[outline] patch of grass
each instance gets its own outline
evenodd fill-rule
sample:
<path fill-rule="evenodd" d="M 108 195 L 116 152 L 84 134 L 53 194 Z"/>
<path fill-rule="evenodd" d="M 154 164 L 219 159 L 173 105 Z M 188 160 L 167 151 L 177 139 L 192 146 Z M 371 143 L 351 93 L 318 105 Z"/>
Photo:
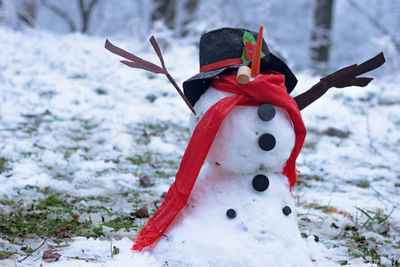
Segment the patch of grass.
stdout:
<path fill-rule="evenodd" d="M 367 263 L 377 264 L 379 266 L 385 266 L 382 262 L 382 256 L 392 260 L 393 266 L 395 266 L 396 259 L 390 256 L 385 248 L 393 244 L 391 244 L 396 239 L 388 239 L 390 231 L 393 227 L 392 223 L 388 222 L 388 219 L 394 210 L 394 208 L 387 214 L 382 210 L 374 210 L 362 209 L 357 207 L 356 209 L 360 212 L 359 215 L 349 217 L 353 224 L 346 225 L 344 228 L 336 238 L 336 240 L 345 240 L 345 246 L 347 246 L 350 255 L 356 258 L 362 258 L 366 264 Z M 365 232 L 371 237 L 366 238 Z M 375 237 L 371 236 L 373 232 Z"/>
<path fill-rule="evenodd" d="M 132 236 L 142 227 L 146 220 L 130 218 L 129 214 L 145 204 L 149 205 L 149 211 L 154 213 L 155 207 L 150 201 L 159 199 L 159 194 L 155 195 L 153 191 L 141 188 L 137 191 L 128 189 L 99 196 L 77 196 L 72 192 L 56 191 L 49 188 L 39 188 L 35 186 L 29 186 L 17 192 L 12 200 L 0 196 L 0 240 L 8 240 L 11 244 L 8 249 L 19 255 L 24 255 L 25 251 L 19 250 L 18 246 L 22 247 L 34 240 L 46 238 L 51 241 L 57 243 L 67 242 L 73 237 L 77 236 L 94 237 L 117 237 Z M 90 134 L 98 132 L 98 125 L 94 119 L 84 119 L 80 117 L 66 118 L 62 123 L 54 122 L 61 120 L 49 113 L 43 114 L 28 114 L 23 116 L 25 120 L 16 131 L 24 133 L 30 127 L 35 128 L 28 131 L 33 135 L 40 136 L 46 127 L 51 126 L 51 130 L 56 129 L 65 142 L 61 143 L 55 147 L 46 147 L 38 141 L 38 145 L 21 152 L 23 157 L 29 157 L 37 161 L 46 173 L 54 179 L 72 181 L 76 170 L 72 168 L 61 168 L 55 164 L 47 162 L 42 159 L 42 152 L 49 149 L 57 153 L 67 161 L 73 156 L 77 156 L 83 160 L 89 160 L 93 158 L 116 164 L 110 168 L 102 168 L 92 171 L 93 176 L 108 173 L 131 173 L 139 177 L 147 175 L 154 179 L 174 176 L 181 160 L 178 153 L 162 153 L 151 150 L 148 145 L 154 137 L 161 138 L 164 142 L 183 147 L 186 145 L 189 135 L 188 128 L 168 122 L 147 123 L 127 125 L 127 133 L 138 139 L 133 155 L 120 154 L 107 154 L 104 159 L 91 151 L 92 144 L 99 144 Z M 5 158 L 1 165 L 5 170 L 10 164 Z"/>
<path fill-rule="evenodd" d="M 40 93 L 39 96 L 43 98 L 51 99 L 52 98 L 56 95 L 57 95 L 57 92 L 49 90 L 50 91 L 45 91 Z"/>
<path fill-rule="evenodd" d="M 27 120 L 24 122 L 20 122 L 17 127 L 17 130 L 20 130 L 30 135 L 32 135 L 36 134 L 39 130 L 39 128 L 45 123 L 47 127 L 49 123 L 50 123 L 57 119 L 50 111 L 46 110 L 45 112 L 37 114 L 21 114 L 21 117 L 25 118 Z"/>
<path fill-rule="evenodd" d="M 15 254 L 16 254 L 18 253 L 14 251 L 4 250 L 0 250 L 0 260 L 8 259 Z"/>
<path fill-rule="evenodd" d="M 37 152 L 27 151 L 22 151 L 24 152 L 19 152 L 21 153 L 19 154 L 25 158 L 35 156 L 39 155 L 38 154 Z"/>
<path fill-rule="evenodd" d="M 311 188 L 313 187 L 312 184 L 313 181 L 319 182 L 323 182 L 325 179 L 322 177 L 318 175 L 298 174 L 297 179 L 297 185 L 300 187 Z"/>
<path fill-rule="evenodd" d="M 155 123 L 142 122 L 135 124 L 131 126 L 127 124 L 128 130 L 127 132 L 131 134 L 136 137 L 135 142 L 140 145 L 142 144 L 146 145 L 150 143 L 151 137 L 156 136 L 165 138 L 168 132 L 170 136 L 174 136 L 177 142 L 184 141 L 186 143 L 189 138 L 189 130 L 188 128 L 169 121 L 159 121 Z"/>
<path fill-rule="evenodd" d="M 136 154 L 130 157 L 128 157 L 125 159 L 135 165 L 140 165 L 144 164 L 151 163 L 152 153 L 150 152 L 145 152 L 141 154 Z"/>
<path fill-rule="evenodd" d="M 79 73 L 68 76 L 69 79 L 83 79 L 87 77 L 87 75 L 85 74 L 77 74 Z"/>
<path fill-rule="evenodd" d="M 365 210 L 357 207 L 357 211 L 358 209 L 362 214 L 366 216 L 367 218 L 363 224 L 362 223 L 361 228 L 365 228 L 369 230 L 375 230 L 372 228 L 376 225 L 380 225 L 384 223 L 390 217 L 393 212 L 395 208 L 393 206 L 393 209 L 387 215 L 381 210 L 380 209 L 376 211 L 370 210 Z M 381 235 L 385 232 L 380 232 Z"/>
<path fill-rule="evenodd" d="M 112 162 L 115 164 L 119 164 L 121 162 L 120 158 L 115 158 L 117 159 L 105 159 L 104 161 L 105 163 Z"/>
<path fill-rule="evenodd" d="M 4 158 L 5 157 L 0 157 L 0 174 L 6 171 L 10 170 L 11 169 L 7 167 L 8 163 L 8 159 Z"/>
<path fill-rule="evenodd" d="M 358 208 L 356 213 L 352 214 L 338 209 L 330 204 L 324 205 L 317 203 L 313 203 L 299 202 L 299 205 L 307 209 L 307 213 L 299 213 L 299 226 L 305 237 L 315 233 L 320 238 L 329 240 L 333 247 L 343 247 L 347 248 L 349 257 L 344 260 L 338 261 L 338 264 L 349 265 L 351 259 L 361 259 L 366 263 L 376 264 L 378 266 L 385 266 L 383 263 L 385 257 L 385 262 L 392 261 L 392 266 L 398 266 L 398 260 L 395 253 L 390 248 L 396 249 L 400 247 L 396 242 L 400 229 L 394 220 L 389 220 L 394 208 L 390 211 L 364 209 Z M 327 227 L 333 230 L 326 232 Z M 341 214 L 342 218 L 338 217 Z"/>
<path fill-rule="evenodd" d="M 317 143 L 313 141 L 306 141 L 303 146 L 303 148 L 310 149 L 315 149 L 317 145 Z"/>
<path fill-rule="evenodd" d="M 80 124 L 81 128 L 76 130 L 77 132 L 81 132 L 88 133 L 88 131 L 90 131 L 98 127 L 99 125 L 99 124 L 94 122 L 94 120 L 86 119 L 78 117 L 73 117 L 72 116 L 71 121 L 78 121 Z M 83 129 L 87 131 L 82 131 L 81 129 Z"/>
<path fill-rule="evenodd" d="M 95 91 L 98 95 L 107 95 L 108 93 L 108 91 L 106 89 L 102 88 L 98 87 L 100 88 L 96 88 Z"/>
<path fill-rule="evenodd" d="M 111 168 L 107 168 L 102 170 L 96 171 L 96 176 L 99 177 L 100 177 L 108 173 L 110 173 L 114 170 Z"/>
<path fill-rule="evenodd" d="M 399 100 L 387 99 L 379 99 L 378 104 L 381 105 L 389 106 L 396 105 L 400 105 L 400 101 Z"/>
<path fill-rule="evenodd" d="M 7 198 L 3 199 L 0 199 L 0 204 L 6 206 L 10 206 L 15 204 L 14 200 L 11 200 Z"/>
<path fill-rule="evenodd" d="M 68 172 L 70 173 L 55 173 L 51 176 L 55 179 L 58 180 L 68 181 L 71 182 L 73 179 L 73 172 Z M 50 168 L 49 170 L 51 170 L 51 165 Z"/>
<path fill-rule="evenodd" d="M 73 141 L 78 142 L 85 141 L 87 140 L 87 136 L 83 135 L 84 136 L 76 136 L 71 138 Z"/>
<path fill-rule="evenodd" d="M 340 211 L 335 207 L 331 206 L 329 202 L 327 205 L 321 205 L 317 203 L 307 203 L 303 205 L 306 208 L 321 211 L 326 214 L 333 213 L 341 214 L 347 216 L 348 214 L 342 211 Z"/>
<path fill-rule="evenodd" d="M 369 188 L 370 186 L 370 182 L 367 180 L 362 179 L 358 180 L 347 180 L 346 183 L 349 184 L 354 185 L 361 188 Z"/>
<path fill-rule="evenodd" d="M 381 165 L 376 165 L 371 167 L 371 169 L 385 169 L 389 170 L 392 168 L 390 166 L 379 164 Z"/>
<path fill-rule="evenodd" d="M 158 97 L 153 94 L 148 94 L 150 95 L 146 95 L 145 98 L 147 100 L 151 103 L 153 103 L 157 98 Z"/>
<path fill-rule="evenodd" d="M 62 153 L 63 153 L 64 160 L 65 159 L 69 159 L 71 155 L 79 151 L 81 151 L 85 153 L 87 153 L 90 151 L 90 147 L 86 146 L 81 146 L 77 145 L 73 146 L 66 146 L 63 145 L 56 147 L 56 150 Z"/>
<path fill-rule="evenodd" d="M 121 229 L 126 229 L 124 230 L 128 231 L 131 229 L 136 229 L 139 227 L 138 225 L 134 223 L 134 220 L 129 218 L 130 217 L 124 216 L 126 217 L 118 217 L 116 218 L 103 223 L 103 225 L 114 229 L 114 231 L 117 231 Z"/>
<path fill-rule="evenodd" d="M 99 195 L 101 196 L 91 196 L 85 197 L 85 199 L 91 201 L 91 200 L 95 200 L 99 201 L 103 203 L 112 203 L 112 200 L 110 196 L 105 196 Z M 137 196 L 139 196 L 138 193 Z"/>
<path fill-rule="evenodd" d="M 168 159 L 168 155 L 161 155 L 160 153 L 151 151 L 146 151 L 140 154 L 134 154 L 133 156 L 125 158 L 130 163 L 141 168 L 143 173 L 149 173 L 153 177 L 164 178 L 168 178 L 175 175 L 177 170 L 179 166 L 179 157 L 174 160 Z M 142 176 L 141 174 L 137 176 Z"/>
<path fill-rule="evenodd" d="M 1 205 L 10 207 L 6 213 L 5 209 L 0 209 L 0 238 L 7 240 L 13 244 L 22 243 L 27 239 L 44 238 L 51 238 L 60 242 L 67 238 L 78 236 L 92 237 L 96 238 L 107 234 L 104 228 L 106 226 L 116 231 L 123 229 L 127 231 L 136 231 L 139 226 L 135 224 L 133 220 L 116 209 L 111 208 L 119 201 L 108 196 L 94 196 L 84 197 L 72 196 L 65 192 L 59 192 L 46 188 L 44 189 L 37 189 L 38 198 L 30 200 L 25 200 L 22 196 L 18 201 L 14 201 L 6 199 L 1 199 Z M 91 216 L 95 214 L 102 218 L 101 222 L 93 222 Z M 135 199 L 138 204 L 141 202 L 139 193 L 129 195 Z M 94 201 L 101 201 L 102 203 L 98 204 L 89 204 Z M 111 206 L 110 208 L 105 207 L 103 203 Z"/>
<path fill-rule="evenodd" d="M 350 132 L 349 131 L 345 131 L 341 130 L 331 127 L 330 127 L 322 132 L 322 134 L 326 135 L 331 136 L 342 138 L 348 138 L 350 134 Z"/>
<path fill-rule="evenodd" d="M 320 131 L 314 128 L 310 128 L 307 130 L 310 134 L 311 133 L 318 135 L 325 135 L 333 137 L 338 137 L 343 139 L 349 137 L 351 133 L 350 131 L 345 131 L 332 127 L 330 127 L 323 131 Z"/>
<path fill-rule="evenodd" d="M 378 177 L 377 177 L 373 179 L 374 182 L 386 180 L 386 178 L 382 176 Z"/>
<path fill-rule="evenodd" d="M 325 180 L 324 178 L 318 175 L 314 174 L 315 175 L 299 174 L 298 177 L 299 180 L 303 180 L 316 181 L 321 182 Z"/>

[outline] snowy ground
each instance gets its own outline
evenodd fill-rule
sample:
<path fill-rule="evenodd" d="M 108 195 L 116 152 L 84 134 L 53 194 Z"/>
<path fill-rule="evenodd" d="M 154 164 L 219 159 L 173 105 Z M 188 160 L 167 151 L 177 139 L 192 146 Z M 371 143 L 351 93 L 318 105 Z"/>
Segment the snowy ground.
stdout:
<path fill-rule="evenodd" d="M 138 257 L 130 251 L 131 241 L 146 219 L 130 214 L 147 203 L 151 215 L 172 181 L 189 137 L 188 124 L 189 111 L 165 78 L 123 66 L 116 57 L 103 48 L 104 40 L 80 35 L 59 35 L 42 32 L 16 33 L 0 27 L 0 261 L 0 265 L 35 266 L 146 266 L 151 260 L 144 256 Z M 318 266 L 339 265 L 368 266 L 400 266 L 400 93 L 397 79 L 382 78 L 374 81 L 368 88 L 348 88 L 331 92 L 302 112 L 308 132 L 306 142 L 298 160 L 299 181 L 293 193 L 298 205 L 298 218 L 302 234 L 307 240 Z M 185 44 L 168 45 L 160 39 L 167 65 L 178 83 L 196 73 L 198 68 L 196 47 Z M 159 64 L 148 42 L 113 38 L 114 43 Z M 319 80 L 300 73 L 297 94 Z M 140 185 L 139 179 L 147 175 L 152 180 L 148 186 Z"/>

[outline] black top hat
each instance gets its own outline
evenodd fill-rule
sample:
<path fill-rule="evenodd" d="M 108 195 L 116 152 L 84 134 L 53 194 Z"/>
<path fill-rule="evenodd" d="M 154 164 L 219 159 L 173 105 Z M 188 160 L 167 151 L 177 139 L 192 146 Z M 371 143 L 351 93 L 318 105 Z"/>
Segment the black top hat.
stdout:
<path fill-rule="evenodd" d="M 238 28 L 223 28 L 211 31 L 203 35 L 200 40 L 200 73 L 183 82 L 183 86 L 185 95 L 193 106 L 208 87 L 210 86 L 212 78 L 220 74 L 225 71 L 230 71 L 235 70 L 241 66 L 250 64 L 254 47 L 257 39 L 258 33 L 244 29 Z M 260 71 L 270 69 L 285 75 L 285 84 L 289 94 L 297 84 L 297 79 L 287 65 L 281 60 L 269 51 L 268 46 L 263 39 L 262 48 L 262 56 L 260 64 Z"/>

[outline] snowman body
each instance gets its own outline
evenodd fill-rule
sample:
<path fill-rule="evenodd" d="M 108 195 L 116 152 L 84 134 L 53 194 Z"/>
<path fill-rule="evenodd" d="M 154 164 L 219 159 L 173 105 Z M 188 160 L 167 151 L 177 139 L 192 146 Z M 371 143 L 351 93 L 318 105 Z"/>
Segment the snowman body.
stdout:
<path fill-rule="evenodd" d="M 152 248 L 153 255 L 161 262 L 167 261 L 170 266 L 313 266 L 306 248 L 305 241 L 301 238 L 294 210 L 294 202 L 290 192 L 287 177 L 282 175 L 282 170 L 294 146 L 295 136 L 292 124 L 285 110 L 271 105 L 262 107 L 236 106 L 227 116 L 222 123 L 214 140 L 186 206 L 178 215 L 165 233 Z M 192 132 L 203 114 L 219 100 L 233 94 L 209 88 L 194 105 L 198 116 L 191 115 L 190 125 Z"/>

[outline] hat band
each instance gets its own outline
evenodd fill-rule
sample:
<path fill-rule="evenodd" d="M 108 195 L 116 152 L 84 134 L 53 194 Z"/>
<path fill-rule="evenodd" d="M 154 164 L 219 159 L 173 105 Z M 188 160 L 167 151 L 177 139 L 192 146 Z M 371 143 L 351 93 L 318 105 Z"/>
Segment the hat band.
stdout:
<path fill-rule="evenodd" d="M 210 71 L 221 68 L 234 65 L 238 65 L 243 64 L 243 62 L 241 58 L 235 58 L 231 59 L 228 59 L 216 62 L 206 65 L 200 67 L 200 72 L 205 72 Z"/>

